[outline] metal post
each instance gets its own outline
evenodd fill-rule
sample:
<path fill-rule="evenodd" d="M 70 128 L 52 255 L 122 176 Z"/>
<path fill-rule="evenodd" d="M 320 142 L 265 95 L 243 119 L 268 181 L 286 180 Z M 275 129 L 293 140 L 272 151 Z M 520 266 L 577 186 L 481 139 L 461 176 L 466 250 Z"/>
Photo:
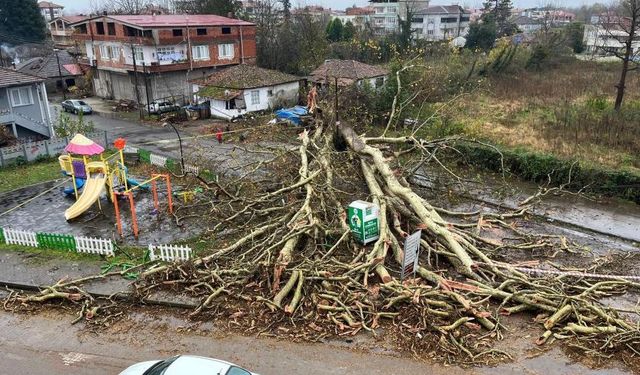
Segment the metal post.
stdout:
<path fill-rule="evenodd" d="M 335 77 L 335 112 L 336 122 L 339 122 L 339 118 L 338 101 L 338 79 L 339 78 Z"/>
<path fill-rule="evenodd" d="M 168 122 L 167 122 L 173 129 L 178 137 L 180 150 L 181 164 L 181 169 L 183 174 L 184 172 L 185 166 L 184 162 L 183 153 L 183 148 L 182 141 L 180 135 L 178 131 L 172 123 Z"/>
<path fill-rule="evenodd" d="M 139 109 L 139 116 L 140 120 L 143 120 L 144 118 L 143 110 L 141 106 L 139 89 L 138 82 L 137 65 L 134 47 L 133 43 L 130 43 L 130 46 L 132 54 L 134 70 L 134 76 L 135 92 L 137 100 L 137 104 Z"/>
<path fill-rule="evenodd" d="M 66 94 L 65 85 L 66 87 L 64 80 L 62 79 L 62 75 L 60 63 L 59 58 L 59 50 L 55 49 L 54 48 L 54 52 L 56 56 L 58 70 L 59 76 L 58 76 L 60 80 L 63 94 L 63 100 L 66 100 Z"/>
<path fill-rule="evenodd" d="M 145 63 L 143 60 L 142 64 L 143 70 L 143 76 L 144 80 L 145 90 L 147 105 L 147 113 L 150 113 L 150 100 L 149 91 L 148 80 Z"/>

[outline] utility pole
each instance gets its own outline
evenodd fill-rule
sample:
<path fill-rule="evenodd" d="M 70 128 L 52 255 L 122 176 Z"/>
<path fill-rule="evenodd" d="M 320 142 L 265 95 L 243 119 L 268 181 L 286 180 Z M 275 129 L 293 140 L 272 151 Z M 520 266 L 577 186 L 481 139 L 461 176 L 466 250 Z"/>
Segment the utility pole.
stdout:
<path fill-rule="evenodd" d="M 140 94 L 138 84 L 138 79 L 137 68 L 136 55 L 133 43 L 130 43 L 131 52 L 132 52 L 134 71 L 134 77 L 135 91 L 137 102 L 137 103 L 139 110 L 139 116 L 140 120 L 144 120 L 144 115 L 142 106 L 141 105 Z"/>
<path fill-rule="evenodd" d="M 62 76 L 61 68 L 59 58 L 59 50 L 57 49 L 55 49 L 53 50 L 56 56 L 58 71 L 59 75 L 58 77 L 60 81 L 63 95 L 63 100 L 66 100 L 66 90 L 65 86 L 66 86 Z"/>
<path fill-rule="evenodd" d="M 143 74 L 145 90 L 146 95 L 147 109 L 147 113 L 150 113 L 150 98 L 149 93 L 148 78 L 145 63 L 143 60 L 142 64 L 143 70 Z"/>

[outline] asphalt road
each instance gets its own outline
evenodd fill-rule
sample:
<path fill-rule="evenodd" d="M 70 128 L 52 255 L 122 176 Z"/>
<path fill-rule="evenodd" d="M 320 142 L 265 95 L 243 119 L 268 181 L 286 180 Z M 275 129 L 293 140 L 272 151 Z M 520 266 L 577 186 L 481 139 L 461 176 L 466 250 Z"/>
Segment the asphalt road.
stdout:
<path fill-rule="evenodd" d="M 234 336 L 222 337 L 219 332 L 205 330 L 196 332 L 183 329 L 182 320 L 161 314 L 153 316 L 139 315 L 135 321 L 126 319 L 99 333 L 82 330 L 81 325 L 71 325 L 74 316 L 48 312 L 37 315 L 19 315 L 1 311 L 0 316 L 0 374 L 56 375 L 60 374 L 95 375 L 118 374 L 121 370 L 138 361 L 163 358 L 182 353 L 209 356 L 234 362 L 263 375 L 282 374 L 443 374 L 451 375 L 464 374 L 463 370 L 431 365 L 403 358 L 363 353 L 327 345 L 298 344 L 270 339 L 258 339 Z"/>

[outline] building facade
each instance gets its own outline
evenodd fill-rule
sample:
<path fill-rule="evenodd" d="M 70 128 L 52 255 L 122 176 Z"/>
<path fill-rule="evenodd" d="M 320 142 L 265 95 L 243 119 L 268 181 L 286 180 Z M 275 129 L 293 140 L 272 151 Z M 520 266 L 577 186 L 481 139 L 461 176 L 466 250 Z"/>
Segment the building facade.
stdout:
<path fill-rule="evenodd" d="M 190 80 L 208 75 L 221 68 L 243 63 L 255 64 L 256 54 L 255 24 L 249 22 L 212 15 L 115 15 L 95 17 L 73 24 L 75 29 L 74 38 L 85 45 L 86 55 L 84 62 L 95 70 L 94 79 L 95 94 L 103 98 L 136 100 L 142 103 L 167 98 L 190 97 L 192 92 Z"/>
<path fill-rule="evenodd" d="M 18 72 L 11 69 L 0 68 L 0 126 L 7 127 L 16 138 L 24 140 L 32 140 L 53 137 L 51 116 L 46 89 L 42 78 Z"/>
<path fill-rule="evenodd" d="M 50 32 L 51 38 L 54 44 L 58 48 L 66 48 L 74 46 L 76 43 L 73 37 L 74 30 L 71 25 L 88 18 L 84 16 L 62 16 L 56 18 L 48 23 L 48 27 Z"/>
<path fill-rule="evenodd" d="M 52 2 L 46 1 L 42 1 L 37 4 L 43 17 L 47 23 L 54 20 L 54 19 L 62 16 L 64 7 L 58 4 Z"/>
<path fill-rule="evenodd" d="M 370 7 L 373 8 L 373 13 L 371 16 L 371 24 L 376 33 L 381 34 L 392 33 L 399 30 L 399 19 L 406 20 L 408 12 L 411 13 L 418 9 L 423 9 L 429 7 L 429 0 L 370 0 Z"/>
<path fill-rule="evenodd" d="M 583 41 L 585 46 L 585 53 L 597 56 L 613 56 L 617 54 L 623 54 L 626 47 L 624 43 L 629 37 L 629 33 L 614 24 L 598 24 L 594 25 L 585 25 Z M 637 34 L 632 43 L 633 55 L 640 56 L 640 35 Z"/>
<path fill-rule="evenodd" d="M 421 39 L 431 41 L 439 41 L 452 39 L 458 37 L 463 37 L 468 33 L 471 13 L 457 5 L 451 5 L 449 6 L 434 6 L 421 9 L 415 10 L 412 19 L 412 28 L 415 32 L 416 39 Z"/>

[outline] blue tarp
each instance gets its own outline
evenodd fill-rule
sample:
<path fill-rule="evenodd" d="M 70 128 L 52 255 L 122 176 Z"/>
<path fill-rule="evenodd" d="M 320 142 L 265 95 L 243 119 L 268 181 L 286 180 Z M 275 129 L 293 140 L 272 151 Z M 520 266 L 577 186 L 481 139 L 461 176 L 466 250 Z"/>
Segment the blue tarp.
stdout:
<path fill-rule="evenodd" d="M 288 121 L 296 125 L 301 125 L 301 116 L 308 115 L 308 111 L 307 107 L 301 106 L 297 106 L 290 108 L 277 110 L 275 113 L 276 117 L 279 121 Z"/>

